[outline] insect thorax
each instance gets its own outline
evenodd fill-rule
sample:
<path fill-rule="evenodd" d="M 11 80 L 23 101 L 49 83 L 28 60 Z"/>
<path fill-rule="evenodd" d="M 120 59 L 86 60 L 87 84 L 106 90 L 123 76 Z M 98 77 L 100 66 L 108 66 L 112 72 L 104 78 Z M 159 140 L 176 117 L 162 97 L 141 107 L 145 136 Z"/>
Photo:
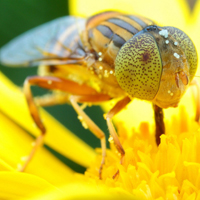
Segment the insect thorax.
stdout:
<path fill-rule="evenodd" d="M 88 32 L 88 41 L 92 49 L 96 51 L 98 56 L 101 53 L 100 60 L 105 62 L 111 66 L 112 67 L 114 67 L 114 62 L 118 52 L 121 47 L 131 38 L 140 31 L 147 26 L 151 25 L 154 23 L 150 20 L 139 16 L 129 15 L 125 15 L 120 13 L 114 12 L 108 12 L 103 15 L 97 15 L 92 18 L 91 23 L 89 19 L 89 25 L 87 26 L 92 27 L 87 30 Z M 95 21 L 97 25 L 93 26 L 92 25 L 93 21 Z"/>

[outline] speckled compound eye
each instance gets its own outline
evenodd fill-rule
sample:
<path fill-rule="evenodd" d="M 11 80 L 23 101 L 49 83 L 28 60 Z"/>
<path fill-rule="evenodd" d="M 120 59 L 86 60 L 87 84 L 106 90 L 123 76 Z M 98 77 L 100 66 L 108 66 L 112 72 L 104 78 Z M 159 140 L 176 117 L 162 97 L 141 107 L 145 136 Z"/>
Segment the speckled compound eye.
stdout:
<path fill-rule="evenodd" d="M 159 88 L 162 71 L 162 63 L 161 58 L 157 44 L 153 36 L 147 32 L 142 32 L 136 35 L 129 40 L 123 45 L 119 51 L 115 61 L 115 72 L 117 80 L 122 89 L 124 89 L 130 96 L 146 100 L 152 100 L 155 96 Z"/>
<path fill-rule="evenodd" d="M 168 30 L 168 31 L 174 38 L 177 42 L 174 43 L 174 45 L 180 45 L 180 46 L 184 52 L 186 56 L 188 64 L 189 64 L 189 68 L 190 80 L 192 80 L 196 72 L 197 68 L 197 52 L 193 43 L 189 37 L 182 31 L 181 30 L 174 27 L 163 27 L 163 28 Z"/>

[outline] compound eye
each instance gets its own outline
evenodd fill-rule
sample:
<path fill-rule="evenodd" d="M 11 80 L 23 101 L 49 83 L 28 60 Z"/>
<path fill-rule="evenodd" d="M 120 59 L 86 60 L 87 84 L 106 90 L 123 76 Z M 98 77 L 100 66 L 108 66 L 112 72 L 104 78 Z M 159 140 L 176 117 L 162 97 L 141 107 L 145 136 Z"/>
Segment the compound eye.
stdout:
<path fill-rule="evenodd" d="M 162 70 L 162 63 L 160 53 L 156 42 L 154 38 L 150 33 L 146 32 L 142 32 L 134 36 L 123 45 L 119 51 L 116 58 L 115 63 L 115 72 L 117 80 L 121 88 L 129 94 L 129 96 L 138 98 L 146 100 L 152 100 L 155 96 L 159 88 Z"/>
<path fill-rule="evenodd" d="M 175 41 L 174 45 L 180 45 L 180 46 L 185 54 L 187 59 L 187 61 L 189 65 L 190 81 L 192 80 L 196 72 L 197 68 L 197 52 L 194 45 L 192 41 L 184 32 L 177 28 L 173 27 L 164 27 L 162 28 L 167 29 L 170 34 L 175 38 L 176 42 Z"/>

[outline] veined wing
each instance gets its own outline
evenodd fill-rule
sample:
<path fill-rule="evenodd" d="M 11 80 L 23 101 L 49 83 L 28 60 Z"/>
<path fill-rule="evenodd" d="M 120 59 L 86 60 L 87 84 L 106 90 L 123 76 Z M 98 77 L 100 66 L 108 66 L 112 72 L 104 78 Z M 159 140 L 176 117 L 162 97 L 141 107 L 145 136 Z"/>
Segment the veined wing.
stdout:
<path fill-rule="evenodd" d="M 70 16 L 66 16 L 54 20 L 39 26 L 25 33 L 10 41 L 7 45 L 3 46 L 0 50 L 0 61 L 3 65 L 12 66 L 36 66 L 40 64 L 48 65 L 49 64 L 53 65 L 66 63 L 66 58 L 73 54 L 79 45 L 78 40 L 80 43 L 80 33 L 85 27 L 85 19 L 78 18 Z M 84 54 L 84 51 L 80 51 L 77 53 L 76 51 L 77 57 L 84 56 L 80 54 Z"/>

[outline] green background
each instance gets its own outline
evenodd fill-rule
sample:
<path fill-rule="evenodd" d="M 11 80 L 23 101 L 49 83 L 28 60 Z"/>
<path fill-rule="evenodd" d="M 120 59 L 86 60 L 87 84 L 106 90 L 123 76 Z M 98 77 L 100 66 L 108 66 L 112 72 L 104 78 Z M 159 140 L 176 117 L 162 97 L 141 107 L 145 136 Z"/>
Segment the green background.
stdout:
<path fill-rule="evenodd" d="M 69 15 L 68 5 L 68 1 L 64 0 L 27 0 L 0 0 L 0 47 L 1 47 L 15 37 L 34 27 L 59 17 Z M 81 124 L 77 118 L 77 115 L 71 106 L 67 104 L 63 105 L 59 105 L 51 107 L 44 108 L 50 113 L 65 126 L 87 143 L 94 148 L 100 147 L 100 142 L 90 131 L 83 128 Z M 0 66 L 0 70 L 8 77 L 18 86 L 22 87 L 24 81 L 27 76 L 36 75 L 37 73 L 37 67 L 29 68 L 15 68 Z M 108 138 L 108 133 L 106 123 L 103 117 L 103 112 L 99 106 L 93 106 L 85 109 L 86 112 L 102 130 L 106 133 Z M 55 152 L 52 152 L 64 162 L 75 170 L 82 173 L 85 169 L 81 167 L 72 162 Z M 42 89 L 37 88 L 33 88 L 34 95 L 45 93 Z M 80 151 L 80 156 L 82 156 L 81 153 Z M 46 148 L 50 149 L 49 147 Z"/>

